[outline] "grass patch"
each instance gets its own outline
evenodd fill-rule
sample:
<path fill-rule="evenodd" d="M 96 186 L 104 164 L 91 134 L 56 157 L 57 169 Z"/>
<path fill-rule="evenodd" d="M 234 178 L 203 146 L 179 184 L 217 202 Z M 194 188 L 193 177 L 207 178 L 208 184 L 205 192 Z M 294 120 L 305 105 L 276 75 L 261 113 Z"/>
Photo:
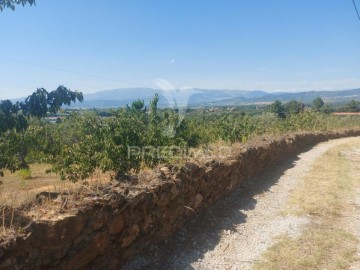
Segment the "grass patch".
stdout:
<path fill-rule="evenodd" d="M 4 171 L 4 177 L 0 177 L 0 181 L 3 183 L 0 187 L 0 207 L 3 205 L 7 205 L 14 208 L 18 208 L 32 203 L 36 195 L 37 194 L 44 191 L 53 192 L 72 192 L 80 188 L 83 182 L 81 181 L 75 184 L 68 181 L 61 181 L 59 177 L 52 173 L 49 174 L 45 173 L 51 166 L 47 164 L 30 164 L 30 172 L 20 172 L 12 173 L 9 171 Z M 109 181 L 111 175 L 105 174 L 97 170 L 94 175 L 87 180 L 90 189 L 95 189 L 100 185 Z M 31 176 L 31 181 L 25 180 L 28 176 Z"/>
<path fill-rule="evenodd" d="M 324 269 L 331 270 L 348 269 L 352 262 L 356 261 L 356 249 L 357 241 L 356 237 L 342 230 L 335 229 L 324 226 L 325 227 L 309 228 L 304 231 L 302 236 L 294 239 L 286 236 L 279 238 L 278 243 L 269 249 L 261 262 L 255 264 L 254 269 L 274 269 L 278 270 L 282 269 L 286 270 L 315 269 Z"/>
<path fill-rule="evenodd" d="M 303 182 L 293 193 L 286 208 L 286 213 L 299 216 L 306 215 L 315 216 L 325 218 L 340 217 L 345 208 L 344 199 L 351 191 L 356 180 L 351 173 L 351 166 L 350 161 L 340 155 L 340 152 L 345 146 L 339 146 L 331 149 L 322 156 L 319 160 L 315 162 L 311 170 L 306 176 Z"/>
<path fill-rule="evenodd" d="M 31 170 L 29 169 L 22 169 L 18 171 L 17 174 L 18 177 L 23 180 L 28 180 L 32 179 L 32 177 Z"/>

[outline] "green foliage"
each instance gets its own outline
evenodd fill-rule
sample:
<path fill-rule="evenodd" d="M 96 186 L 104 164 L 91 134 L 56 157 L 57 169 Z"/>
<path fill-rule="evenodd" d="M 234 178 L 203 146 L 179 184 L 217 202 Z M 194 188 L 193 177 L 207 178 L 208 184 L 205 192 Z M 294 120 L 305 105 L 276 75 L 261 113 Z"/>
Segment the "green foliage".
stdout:
<path fill-rule="evenodd" d="M 32 179 L 31 170 L 29 169 L 22 169 L 18 171 L 17 174 L 22 180 L 28 180 Z"/>
<path fill-rule="evenodd" d="M 274 113 L 277 117 L 281 118 L 285 118 L 286 114 L 285 113 L 285 107 L 282 103 L 281 101 L 277 100 L 269 106 L 269 112 Z"/>
<path fill-rule="evenodd" d="M 50 92 L 47 96 L 48 112 L 52 113 L 56 113 L 60 110 L 63 105 L 67 105 L 68 106 L 72 104 L 70 103 L 75 103 L 76 101 L 83 102 L 83 95 L 81 92 L 75 91 L 71 91 L 67 88 L 62 85 L 61 85 L 55 90 Z"/>
<path fill-rule="evenodd" d="M 15 6 L 21 4 L 22 6 L 26 6 L 24 5 L 29 4 L 30 6 L 35 5 L 35 0 L 0 0 L 0 11 L 2 11 L 6 8 L 11 8 L 9 9 L 15 10 Z"/>
<path fill-rule="evenodd" d="M 317 112 L 320 112 L 326 114 L 330 114 L 334 112 L 335 110 L 331 105 L 327 104 L 325 106 L 325 104 L 321 97 L 317 97 L 317 98 L 313 100 L 312 105 L 313 110 Z"/>
<path fill-rule="evenodd" d="M 0 101 L 0 134 L 8 130 L 15 129 L 19 132 L 27 128 L 28 126 L 27 120 L 25 118 L 22 114 L 19 114 L 20 108 L 19 109 L 19 104 L 12 104 L 12 102 L 8 100 L 4 100 L 6 101 Z"/>
<path fill-rule="evenodd" d="M 221 139 L 233 143 L 238 142 L 247 141 L 250 135 L 254 133 L 256 129 L 256 124 L 252 120 L 250 116 L 246 116 L 240 115 L 240 118 L 232 115 L 223 117 L 219 122 L 220 134 Z"/>
<path fill-rule="evenodd" d="M 286 115 L 289 115 L 298 114 L 304 111 L 305 105 L 301 102 L 299 102 L 295 100 L 292 100 L 288 102 L 284 105 L 285 109 Z"/>
<path fill-rule="evenodd" d="M 28 163 L 26 159 L 29 153 L 33 151 L 41 151 L 41 147 L 43 143 L 43 137 L 42 139 L 43 131 L 43 127 L 39 126 L 30 126 L 25 130 L 18 133 L 15 129 L 6 131 L 0 138 L 0 169 L 9 169 L 12 173 L 18 170 L 23 169 L 28 169 Z"/>
<path fill-rule="evenodd" d="M 321 111 L 322 113 L 326 114 L 330 114 L 334 112 L 335 111 L 333 107 L 327 104 L 327 105 L 322 106 Z"/>
<path fill-rule="evenodd" d="M 22 110 L 25 115 L 29 115 L 41 118 L 41 117 L 45 117 L 48 111 L 48 103 L 47 101 L 48 93 L 45 89 L 41 88 L 39 89 L 38 89 L 31 95 L 27 98 L 26 97 L 25 103 L 21 103 L 20 105 Z"/>
<path fill-rule="evenodd" d="M 295 101 L 297 100 L 292 100 L 284 104 L 281 101 L 277 100 L 269 106 L 269 112 L 273 113 L 278 117 L 283 119 L 289 116 L 294 114 L 298 114 L 304 111 L 305 105 L 301 102 Z"/>
<path fill-rule="evenodd" d="M 159 97 L 155 95 L 148 108 L 144 106 L 144 101 L 138 100 L 125 108 L 109 111 L 104 114 L 95 110 L 87 111 L 70 112 L 70 116 L 57 124 L 50 124 L 42 120 L 40 116 L 53 108 L 56 112 L 61 104 L 83 98 L 75 94 L 66 96 L 62 95 L 66 89 L 62 88 L 54 95 L 43 89 L 39 89 L 22 104 L 28 104 L 26 114 L 21 107 L 5 101 L 0 103 L 0 115 L 4 121 L 1 122 L 0 151 L 0 162 L 1 168 L 6 168 L 13 172 L 22 169 L 27 169 L 29 162 L 46 162 L 52 165 L 51 171 L 59 174 L 61 178 L 76 181 L 87 178 L 97 170 L 111 173 L 116 177 L 130 173 L 136 173 L 144 166 L 153 167 L 159 164 L 169 164 L 182 158 L 182 154 L 190 152 L 192 147 L 207 149 L 210 144 L 220 141 L 227 143 L 245 142 L 255 136 L 266 134 L 281 134 L 298 131 L 309 131 L 328 130 L 346 127 L 359 127 L 358 117 L 339 117 L 323 113 L 304 111 L 304 104 L 294 101 L 284 104 L 278 101 L 269 106 L 269 112 L 262 112 L 253 107 L 250 114 L 240 110 L 230 110 L 224 109 L 218 110 L 192 109 L 184 116 L 176 110 L 158 108 Z M 23 116 L 26 122 L 25 128 L 16 128 L 18 116 Z M 60 100 L 53 102 L 54 98 Z M 321 111 L 325 111 L 325 105 Z"/>
<path fill-rule="evenodd" d="M 69 105 L 73 102 L 79 101 L 83 102 L 83 94 L 79 92 L 70 90 L 63 86 L 59 86 L 57 89 L 49 93 L 43 88 L 38 89 L 23 102 L 18 102 L 14 104 L 9 100 L 0 101 L 0 134 L 9 130 L 16 129 L 17 133 L 24 130 L 28 127 L 28 119 L 32 117 L 43 118 L 49 113 L 55 113 L 60 110 L 62 105 Z"/>
<path fill-rule="evenodd" d="M 83 97 L 82 93 L 77 92 L 73 92 L 63 86 L 59 86 L 57 89 L 49 93 L 44 88 L 38 89 L 23 102 L 18 102 L 14 104 L 10 100 L 0 101 L 0 175 L 3 169 L 7 169 L 13 172 L 22 169 L 28 169 L 27 156 L 31 153 L 45 153 L 49 150 L 45 150 L 44 143 L 48 141 L 46 136 L 44 136 L 45 128 L 42 124 L 37 123 L 34 125 L 30 125 L 29 122 L 35 122 L 31 119 L 35 118 L 39 119 L 47 115 L 48 112 L 57 112 L 63 104 L 69 105 L 77 100 L 82 101 Z M 54 149 L 53 146 L 48 149 Z"/>
<path fill-rule="evenodd" d="M 49 161 L 53 164 L 52 171 L 60 174 L 61 178 L 75 181 L 89 177 L 97 168 L 105 172 L 114 172 L 116 177 L 129 172 L 138 172 L 143 164 L 147 166 L 152 167 L 160 163 L 169 161 L 161 151 L 166 151 L 166 147 L 179 146 L 187 147 L 189 143 L 195 145 L 194 137 L 189 133 L 186 121 L 181 122 L 178 115 L 172 111 L 159 111 L 157 107 L 159 97 L 156 95 L 150 103 L 149 109 L 144 107 L 144 102 L 138 100 L 132 103 L 132 105 L 112 112 L 112 117 L 105 118 L 93 113 L 75 115 L 64 122 L 61 126 L 69 126 L 71 121 L 76 128 L 69 129 L 71 141 L 68 141 L 69 135 L 65 141 L 61 138 L 57 139 L 61 142 L 54 145 L 62 145 L 59 155 L 51 155 Z"/>
<path fill-rule="evenodd" d="M 342 108 L 343 111 L 350 112 L 360 112 L 360 102 L 353 100 L 351 101 L 347 104 L 346 104 L 344 108 Z"/>
<path fill-rule="evenodd" d="M 145 111 L 146 109 L 144 107 L 144 101 L 138 100 L 137 100 L 133 102 L 131 106 L 132 107 L 127 106 L 128 110 L 134 111 L 136 112 Z"/>
<path fill-rule="evenodd" d="M 55 139 L 60 147 L 58 153 L 50 155 L 48 161 L 53 164 L 52 171 L 59 173 L 62 179 L 68 178 L 70 180 L 74 181 L 88 177 L 92 174 L 99 165 L 99 160 L 103 153 L 103 144 L 107 145 L 104 139 L 106 130 L 102 124 L 101 119 L 95 115 L 86 114 L 88 115 L 80 115 L 75 118 L 74 116 L 68 120 L 76 121 L 76 124 L 72 126 L 73 130 L 69 130 L 70 138 L 64 138 L 62 132 L 57 134 L 58 135 Z"/>
<path fill-rule="evenodd" d="M 48 112 L 51 113 L 55 113 L 59 111 L 62 105 L 69 105 L 73 102 L 77 101 L 82 102 L 83 100 L 83 93 L 75 91 L 71 91 L 65 87 L 61 85 L 55 90 L 48 92 L 43 88 L 38 89 L 23 102 L 22 101 L 19 105 L 25 115 L 35 117 L 41 118 L 46 116 Z"/>
<path fill-rule="evenodd" d="M 312 103 L 314 110 L 319 112 L 322 108 L 324 105 L 324 101 L 320 98 L 322 97 L 316 97 L 318 98 L 314 99 Z"/>

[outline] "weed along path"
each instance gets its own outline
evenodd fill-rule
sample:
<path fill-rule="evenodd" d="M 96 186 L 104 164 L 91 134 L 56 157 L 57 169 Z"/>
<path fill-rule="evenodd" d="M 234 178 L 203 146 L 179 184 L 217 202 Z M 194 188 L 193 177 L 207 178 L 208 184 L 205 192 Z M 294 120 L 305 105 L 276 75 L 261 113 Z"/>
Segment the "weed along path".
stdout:
<path fill-rule="evenodd" d="M 343 138 L 322 143 L 295 158 L 282 162 L 264 174 L 250 180 L 226 198 L 218 202 L 200 214 L 174 236 L 161 244 L 151 246 L 144 255 L 133 258 L 123 269 L 255 269 L 360 269 L 358 258 L 360 249 L 360 138 Z"/>

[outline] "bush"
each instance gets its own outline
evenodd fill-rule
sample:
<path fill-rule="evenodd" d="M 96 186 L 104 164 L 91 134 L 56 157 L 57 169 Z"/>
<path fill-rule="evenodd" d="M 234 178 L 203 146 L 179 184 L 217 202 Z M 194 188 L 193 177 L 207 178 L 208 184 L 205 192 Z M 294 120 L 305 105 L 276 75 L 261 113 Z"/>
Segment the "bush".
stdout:
<path fill-rule="evenodd" d="M 32 179 L 31 170 L 29 169 L 22 169 L 17 172 L 17 176 L 21 178 L 23 180 L 28 180 Z"/>

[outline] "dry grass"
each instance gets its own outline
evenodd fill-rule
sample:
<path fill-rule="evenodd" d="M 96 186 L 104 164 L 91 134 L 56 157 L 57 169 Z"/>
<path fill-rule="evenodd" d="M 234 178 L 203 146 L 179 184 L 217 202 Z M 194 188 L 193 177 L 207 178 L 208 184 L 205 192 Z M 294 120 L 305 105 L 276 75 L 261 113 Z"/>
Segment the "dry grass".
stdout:
<path fill-rule="evenodd" d="M 354 196 L 353 191 L 358 181 L 358 173 L 354 172 L 354 161 L 345 157 L 342 153 L 346 150 L 351 150 L 355 146 L 359 147 L 360 139 L 356 139 L 351 143 L 330 149 L 327 153 L 316 161 L 300 186 L 295 189 L 288 203 L 285 214 L 291 215 L 308 216 L 312 217 L 312 223 L 304 229 L 301 236 L 296 238 L 292 238 L 286 235 L 280 236 L 275 243 L 264 255 L 262 260 L 254 265 L 256 269 L 348 269 L 354 261 L 359 260 L 356 256 L 357 250 L 358 239 L 353 235 L 342 228 L 341 224 L 343 214 L 346 210 L 348 197 Z"/>
<path fill-rule="evenodd" d="M 56 186 L 63 185 L 63 184 L 57 176 L 52 174 L 46 174 L 45 172 L 48 166 L 43 164 L 36 164 L 30 166 L 31 175 L 31 179 L 25 179 L 22 174 L 16 173 L 12 174 L 8 171 L 5 171 L 5 175 L 0 179 L 3 183 L 0 187 L 0 205 L 8 205 L 15 208 L 18 207 L 32 198 L 39 192 L 44 191 L 48 189 L 52 189 Z"/>
<path fill-rule="evenodd" d="M 46 174 L 46 170 L 49 169 L 49 165 L 43 164 L 35 164 L 30 166 L 31 178 L 29 172 L 15 173 L 5 172 L 5 176 L 1 178 L 0 193 L 0 239 L 9 235 L 22 234 L 22 221 L 31 219 L 34 220 L 58 220 L 71 213 L 70 209 L 66 207 L 67 199 L 65 199 L 65 203 L 61 200 L 43 197 L 40 204 L 35 199 L 38 194 L 42 192 L 52 192 L 59 193 L 61 198 L 70 194 L 76 194 L 80 198 L 89 193 L 97 193 L 100 187 L 105 183 L 109 182 L 110 178 L 110 174 L 104 174 L 97 171 L 91 178 L 75 183 L 67 181 L 61 181 L 57 175 L 53 174 Z"/>
<path fill-rule="evenodd" d="M 313 165 L 311 170 L 304 180 L 303 184 L 294 191 L 287 206 L 287 213 L 301 216 L 304 215 L 309 215 L 327 218 L 341 216 L 345 206 L 344 199 L 351 191 L 357 179 L 352 176 L 351 169 L 351 163 L 341 155 L 341 151 L 345 148 L 350 148 L 352 145 L 342 145 L 342 146 L 331 149 Z"/>
<path fill-rule="evenodd" d="M 5 176 L 0 179 L 3 184 L 0 187 L 0 206 L 6 205 L 14 208 L 18 208 L 32 202 L 37 194 L 41 192 L 66 192 L 73 191 L 82 186 L 84 182 L 80 181 L 78 183 L 74 183 L 67 181 L 61 181 L 57 175 L 44 173 L 49 169 L 49 165 L 43 164 L 34 164 L 30 165 L 31 177 L 26 177 L 22 174 L 16 173 L 12 174 L 5 170 Z M 109 175 L 98 172 L 93 176 L 85 181 L 91 187 L 95 187 L 100 184 L 109 181 Z"/>
<path fill-rule="evenodd" d="M 305 230 L 302 236 L 294 239 L 286 236 L 279 238 L 278 243 L 269 249 L 267 252 L 264 260 L 256 265 L 255 269 L 293 270 L 310 269 L 324 269 L 331 270 L 348 269 L 351 264 L 355 259 L 357 239 L 352 235 L 341 230 L 320 226 L 319 228 L 311 227 Z"/>

